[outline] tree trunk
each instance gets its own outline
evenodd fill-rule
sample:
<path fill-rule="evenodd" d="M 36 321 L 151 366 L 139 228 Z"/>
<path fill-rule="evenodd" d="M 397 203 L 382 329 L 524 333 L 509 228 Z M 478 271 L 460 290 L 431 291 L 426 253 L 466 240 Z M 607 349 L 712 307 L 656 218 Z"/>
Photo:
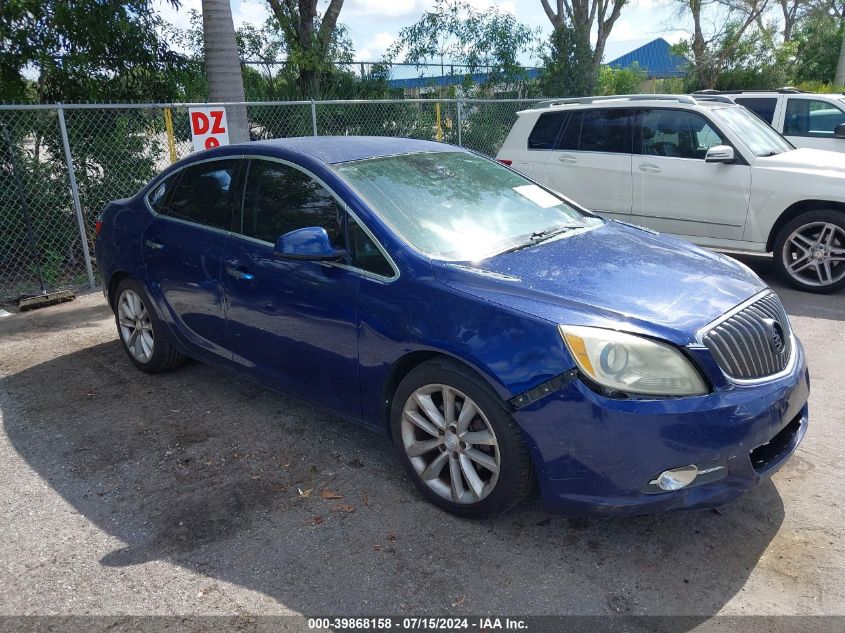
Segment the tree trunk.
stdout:
<path fill-rule="evenodd" d="M 208 97 L 210 102 L 245 102 L 242 70 L 237 48 L 232 14 L 229 0 L 202 0 L 203 34 L 206 69 L 209 93 Z M 230 143 L 246 142 L 250 140 L 246 106 L 226 106 Z"/>
<path fill-rule="evenodd" d="M 843 28 L 843 41 L 840 47 L 839 56 L 834 79 L 834 84 L 837 86 L 841 86 L 845 85 L 845 28 Z"/>

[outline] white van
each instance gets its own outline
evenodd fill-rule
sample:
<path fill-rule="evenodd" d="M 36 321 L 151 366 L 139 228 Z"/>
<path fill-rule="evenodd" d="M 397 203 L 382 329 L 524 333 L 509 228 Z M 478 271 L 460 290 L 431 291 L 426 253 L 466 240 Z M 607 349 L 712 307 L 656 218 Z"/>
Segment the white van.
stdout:
<path fill-rule="evenodd" d="M 736 103 L 744 106 L 759 116 L 782 134 L 797 147 L 806 147 L 845 153 L 845 94 L 827 94 L 805 93 L 792 88 L 785 88 L 777 91 L 719 91 L 709 90 L 696 92 L 693 96 L 700 98 L 715 95 L 729 98 Z"/>

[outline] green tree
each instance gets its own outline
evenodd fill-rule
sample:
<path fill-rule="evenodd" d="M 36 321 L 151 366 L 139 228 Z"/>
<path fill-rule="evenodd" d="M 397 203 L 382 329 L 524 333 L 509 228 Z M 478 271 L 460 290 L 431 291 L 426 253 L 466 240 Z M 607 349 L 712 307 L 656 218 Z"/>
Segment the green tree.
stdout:
<path fill-rule="evenodd" d="M 647 70 L 641 67 L 636 62 L 625 68 L 611 67 L 604 64 L 599 70 L 596 88 L 596 94 L 603 95 L 617 95 L 632 94 L 640 92 L 640 86 L 647 77 Z"/>
<path fill-rule="evenodd" d="M 796 69 L 795 76 L 796 82 L 817 82 L 828 83 L 833 82 L 845 26 L 842 20 L 826 12 L 813 12 L 800 21 L 794 29 L 793 40 L 797 44 L 796 55 Z"/>
<path fill-rule="evenodd" d="M 524 70 L 517 60 L 521 55 L 536 52 L 538 45 L 539 29 L 533 29 L 517 21 L 513 15 L 502 12 L 494 7 L 483 12 L 460 0 L 437 0 L 431 10 L 425 11 L 417 22 L 400 30 L 397 40 L 388 53 L 389 58 L 396 59 L 403 55 L 406 63 L 421 65 L 435 63 L 441 65 L 441 75 L 446 76 L 454 63 L 465 67 L 467 76 L 482 71 L 487 74 L 487 85 L 491 87 L 503 84 L 515 84 L 525 79 Z"/>
<path fill-rule="evenodd" d="M 272 13 L 283 36 L 287 49 L 287 70 L 296 72 L 299 85 L 299 91 L 302 97 L 315 97 L 320 95 L 320 78 L 334 70 L 333 62 L 342 61 L 342 53 L 346 52 L 345 29 L 338 29 L 338 19 L 344 0 L 331 0 L 323 16 L 318 16 L 317 8 L 318 0 L 267 0 Z"/>
<path fill-rule="evenodd" d="M 540 85 L 543 95 L 551 97 L 585 96 L 594 94 L 598 72 L 593 66 L 593 52 L 588 38 L 585 38 L 583 33 L 573 28 L 567 22 L 555 28 L 551 36 L 548 50 L 543 56 L 544 71 L 540 81 Z"/>
<path fill-rule="evenodd" d="M 593 31 L 596 35 L 596 45 L 592 52 L 591 64 L 593 72 L 597 74 L 604 56 L 605 46 L 615 24 L 628 0 L 554 0 L 555 5 L 554 9 L 550 4 L 549 0 L 541 0 L 542 6 L 555 30 L 567 26 L 576 32 L 575 39 L 579 42 L 589 42 Z"/>

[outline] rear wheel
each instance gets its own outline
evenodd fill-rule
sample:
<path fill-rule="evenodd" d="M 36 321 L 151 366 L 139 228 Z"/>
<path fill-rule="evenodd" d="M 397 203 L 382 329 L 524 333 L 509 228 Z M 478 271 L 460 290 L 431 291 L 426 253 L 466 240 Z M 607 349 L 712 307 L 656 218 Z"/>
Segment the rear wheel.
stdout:
<path fill-rule="evenodd" d="M 454 514 L 470 517 L 488 516 L 505 511 L 526 497 L 533 485 L 533 474 L 528 453 L 516 424 L 502 401 L 472 374 L 455 363 L 442 359 L 427 362 L 414 369 L 400 384 L 395 395 L 392 408 L 393 435 L 403 464 L 417 487 L 430 502 Z"/>
<path fill-rule="evenodd" d="M 829 293 L 845 286 L 845 213 L 834 210 L 818 210 L 804 213 L 790 221 L 780 230 L 775 241 L 774 257 L 777 268 L 785 280 L 795 287 L 805 291 L 819 293 Z"/>
<path fill-rule="evenodd" d="M 141 286 L 131 278 L 126 278 L 119 285 L 115 293 L 115 315 L 118 332 L 125 351 L 134 365 L 146 373 L 160 373 L 177 367 L 183 363 L 185 357 L 177 351 L 172 344 L 169 333 L 164 325 L 158 318 L 151 306 L 151 301 Z"/>

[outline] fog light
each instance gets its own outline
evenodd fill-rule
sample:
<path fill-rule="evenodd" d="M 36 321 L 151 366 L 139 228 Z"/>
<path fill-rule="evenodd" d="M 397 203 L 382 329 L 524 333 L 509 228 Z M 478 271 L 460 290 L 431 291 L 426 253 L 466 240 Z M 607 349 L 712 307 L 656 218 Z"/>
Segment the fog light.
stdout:
<path fill-rule="evenodd" d="M 654 482 L 660 489 L 667 491 L 673 491 L 681 489 L 692 483 L 698 474 L 698 469 L 696 465 L 690 465 L 684 467 L 668 470 L 661 473 Z"/>

